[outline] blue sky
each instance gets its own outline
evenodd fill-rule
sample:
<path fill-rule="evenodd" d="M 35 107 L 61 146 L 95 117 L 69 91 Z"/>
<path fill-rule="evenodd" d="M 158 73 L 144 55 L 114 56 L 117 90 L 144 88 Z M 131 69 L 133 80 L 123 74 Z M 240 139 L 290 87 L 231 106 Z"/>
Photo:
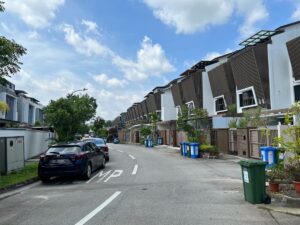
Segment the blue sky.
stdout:
<path fill-rule="evenodd" d="M 155 87 L 163 85 L 175 78 L 198 61 L 211 58 L 240 48 L 238 43 L 261 29 L 271 30 L 283 25 L 300 19 L 300 0 L 142 0 L 49 0 L 45 1 L 37 0 L 5 0 L 6 11 L 0 14 L 0 35 L 13 39 L 28 49 L 27 55 L 22 58 L 23 64 L 21 72 L 9 79 L 16 84 L 16 88 L 25 90 L 31 96 L 40 100 L 42 104 L 47 105 L 49 100 L 58 98 L 79 89 L 88 88 L 87 93 L 97 99 L 98 107 L 96 114 L 106 119 L 113 119 L 135 102 L 141 101 L 145 95 Z"/>

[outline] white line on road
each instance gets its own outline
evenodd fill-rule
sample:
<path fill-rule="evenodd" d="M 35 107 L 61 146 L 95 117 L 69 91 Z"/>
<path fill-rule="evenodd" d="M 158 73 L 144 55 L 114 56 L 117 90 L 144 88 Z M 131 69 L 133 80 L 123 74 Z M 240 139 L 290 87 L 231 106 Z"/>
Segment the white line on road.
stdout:
<path fill-rule="evenodd" d="M 78 222 L 74 225 L 83 225 L 96 215 L 98 213 L 102 210 L 108 205 L 120 194 L 121 194 L 121 191 L 117 191 L 104 202 L 91 212 Z"/>
<path fill-rule="evenodd" d="M 123 153 L 125 151 L 119 150 L 115 150 L 121 153 Z"/>
<path fill-rule="evenodd" d="M 135 157 L 130 154 L 129 153 L 129 157 L 133 159 L 134 161 Z"/>
<path fill-rule="evenodd" d="M 86 183 L 89 183 L 93 180 L 101 173 L 103 173 L 103 170 L 101 170 L 101 171 L 87 181 Z"/>
<path fill-rule="evenodd" d="M 138 167 L 137 163 L 134 167 L 132 174 L 132 175 L 136 175 Z"/>

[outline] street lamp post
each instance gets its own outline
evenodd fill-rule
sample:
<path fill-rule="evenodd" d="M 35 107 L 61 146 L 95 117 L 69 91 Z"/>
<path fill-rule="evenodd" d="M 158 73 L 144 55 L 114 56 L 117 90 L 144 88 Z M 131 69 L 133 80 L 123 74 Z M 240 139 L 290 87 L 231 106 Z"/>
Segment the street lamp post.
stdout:
<path fill-rule="evenodd" d="M 86 88 L 82 88 L 84 89 L 79 89 L 72 92 L 73 93 L 68 94 L 68 97 L 70 97 L 74 95 L 74 93 L 82 91 L 85 91 L 89 90 Z"/>

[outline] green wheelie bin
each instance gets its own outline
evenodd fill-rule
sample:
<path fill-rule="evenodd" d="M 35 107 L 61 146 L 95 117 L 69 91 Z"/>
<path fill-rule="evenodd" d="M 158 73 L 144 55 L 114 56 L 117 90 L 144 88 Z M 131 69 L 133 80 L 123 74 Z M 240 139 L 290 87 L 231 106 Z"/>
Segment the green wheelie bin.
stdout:
<path fill-rule="evenodd" d="M 266 194 L 265 182 L 266 182 L 265 172 L 265 168 L 267 164 L 268 163 L 261 160 L 242 160 L 238 163 L 241 165 L 242 173 L 243 184 L 244 194 L 245 200 L 253 204 L 265 203 L 269 203 L 270 199 Z"/>

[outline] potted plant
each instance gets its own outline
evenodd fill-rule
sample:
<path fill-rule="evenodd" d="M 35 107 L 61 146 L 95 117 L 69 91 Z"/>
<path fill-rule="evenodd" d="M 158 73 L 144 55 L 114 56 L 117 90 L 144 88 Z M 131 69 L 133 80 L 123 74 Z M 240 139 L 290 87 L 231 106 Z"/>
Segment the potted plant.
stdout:
<path fill-rule="evenodd" d="M 299 197 L 300 195 L 300 162 L 298 158 L 293 158 L 293 159 L 290 164 L 286 166 L 286 170 L 292 181 L 296 192 L 298 195 Z"/>
<path fill-rule="evenodd" d="M 282 181 L 282 180 L 286 179 L 286 173 L 284 169 L 283 165 L 278 165 L 273 167 L 268 171 L 267 172 L 267 177 L 269 181 L 269 188 L 270 192 L 279 192 L 279 185 Z"/>
<path fill-rule="evenodd" d="M 202 153 L 202 155 L 206 158 L 210 158 L 211 156 L 214 157 L 218 157 L 219 153 L 216 147 L 210 144 L 202 144 L 200 145 L 200 149 Z"/>

